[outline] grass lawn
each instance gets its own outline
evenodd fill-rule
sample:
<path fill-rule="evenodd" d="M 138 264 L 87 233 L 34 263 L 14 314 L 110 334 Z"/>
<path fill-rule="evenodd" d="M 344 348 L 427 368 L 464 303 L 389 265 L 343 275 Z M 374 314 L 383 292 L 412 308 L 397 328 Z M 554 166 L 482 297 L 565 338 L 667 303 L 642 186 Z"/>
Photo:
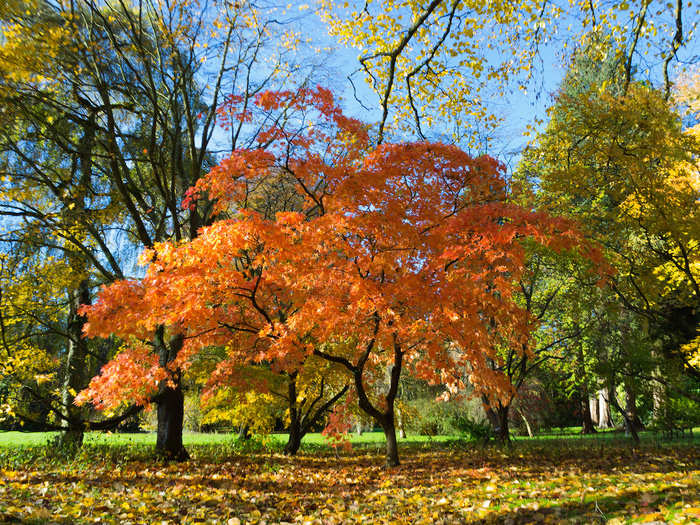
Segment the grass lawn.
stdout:
<path fill-rule="evenodd" d="M 534 437 L 518 436 L 513 438 L 515 442 L 536 442 L 554 440 L 564 440 L 568 442 L 588 442 L 595 443 L 601 440 L 625 441 L 626 437 L 621 432 L 612 430 L 601 431 L 591 435 L 579 435 L 580 427 L 569 427 L 538 434 Z M 115 433 L 91 432 L 86 434 L 85 443 L 93 445 L 155 445 L 156 437 L 154 432 L 130 433 Z M 36 432 L 0 431 L 0 448 L 15 447 L 35 447 L 45 445 L 58 434 L 54 432 Z M 186 432 L 182 435 L 185 446 L 204 445 L 231 444 L 237 441 L 236 435 L 231 433 L 208 433 Z M 364 432 L 361 436 L 351 432 L 348 437 L 351 444 L 358 446 L 384 445 L 384 436 L 382 432 Z M 440 443 L 459 440 L 461 436 L 453 435 L 424 436 L 410 433 L 405 440 L 399 440 L 405 443 Z M 303 444 L 313 448 L 327 446 L 328 440 L 319 433 L 311 433 L 304 437 Z M 646 441 L 667 442 L 665 438 L 657 433 L 645 431 L 640 433 L 641 438 Z M 267 438 L 273 444 L 283 445 L 286 441 L 287 433 L 274 433 Z M 700 426 L 693 429 L 693 436 L 700 437 Z"/>
<path fill-rule="evenodd" d="M 353 450 L 332 449 L 319 434 L 309 436 L 299 456 L 290 458 L 278 453 L 286 436 L 274 434 L 266 445 L 255 439 L 243 444 L 230 434 L 185 434 L 192 460 L 170 465 L 151 457 L 154 434 L 89 434 L 83 451 L 73 458 L 56 457 L 40 446 L 51 434 L 0 432 L 0 523 L 228 523 L 302 523 L 325 524 L 354 523 L 503 523 L 695 523 L 700 522 L 700 439 L 696 438 L 664 442 L 647 432 L 640 447 L 633 449 L 620 433 L 605 433 L 588 439 L 559 432 L 536 439 L 519 439 L 511 448 L 486 447 L 448 437 L 410 436 L 400 444 L 402 464 L 393 469 L 383 469 L 383 434 L 374 432 L 352 437 Z"/>

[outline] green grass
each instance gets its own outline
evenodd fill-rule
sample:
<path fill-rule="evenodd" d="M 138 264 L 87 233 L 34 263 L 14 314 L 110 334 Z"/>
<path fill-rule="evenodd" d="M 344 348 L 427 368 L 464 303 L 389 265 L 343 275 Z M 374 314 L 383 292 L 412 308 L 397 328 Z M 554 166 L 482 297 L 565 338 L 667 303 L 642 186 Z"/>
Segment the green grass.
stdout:
<path fill-rule="evenodd" d="M 605 441 L 619 441 L 628 439 L 622 432 L 611 430 L 602 431 L 589 435 L 580 435 L 578 427 L 569 427 L 538 434 L 534 437 L 520 436 L 513 437 L 515 442 L 535 444 L 555 440 L 563 440 L 572 444 L 577 442 L 594 443 Z M 155 446 L 156 436 L 154 432 L 134 433 L 115 433 L 91 432 L 86 435 L 85 443 L 89 445 L 102 446 L 121 446 L 134 445 Z M 36 432 L 0 431 L 0 448 L 31 447 L 43 446 L 56 436 L 57 432 Z M 183 439 L 185 446 L 234 445 L 238 439 L 235 433 L 206 433 L 184 432 Z M 384 444 L 384 436 L 382 432 L 366 432 L 361 435 L 354 433 L 348 435 L 350 443 L 359 447 L 365 446 L 372 447 Z M 405 440 L 401 438 L 400 442 L 414 444 L 444 443 L 464 440 L 458 435 L 424 436 L 410 433 Z M 318 432 L 306 435 L 302 446 L 312 449 L 328 446 L 328 440 Z M 286 433 L 274 433 L 269 436 L 267 442 L 275 447 L 285 445 L 287 437 Z M 643 441 L 663 442 L 668 440 L 659 433 L 646 431 L 639 433 Z M 700 437 L 700 426 L 693 429 L 693 442 Z M 689 439 L 688 433 L 682 439 Z"/>
<path fill-rule="evenodd" d="M 135 433 L 118 433 L 88 432 L 85 438 L 85 443 L 91 445 L 155 445 L 157 435 L 153 432 Z M 43 445 L 56 436 L 57 432 L 32 432 L 6 431 L 0 433 L 0 447 L 34 447 Z M 231 433 L 208 433 L 187 432 L 183 433 L 183 441 L 186 446 L 229 444 L 238 441 L 237 434 Z M 354 433 L 349 435 L 350 442 L 357 445 L 384 443 L 384 434 L 380 432 L 365 432 L 361 436 Z M 430 436 L 410 435 L 405 441 L 421 443 L 426 442 L 442 442 L 457 439 L 458 436 Z M 327 444 L 328 440 L 320 433 L 312 433 L 304 437 L 303 444 L 313 446 L 322 446 Z M 287 439 L 287 433 L 275 433 L 268 436 L 271 443 L 283 445 Z"/>

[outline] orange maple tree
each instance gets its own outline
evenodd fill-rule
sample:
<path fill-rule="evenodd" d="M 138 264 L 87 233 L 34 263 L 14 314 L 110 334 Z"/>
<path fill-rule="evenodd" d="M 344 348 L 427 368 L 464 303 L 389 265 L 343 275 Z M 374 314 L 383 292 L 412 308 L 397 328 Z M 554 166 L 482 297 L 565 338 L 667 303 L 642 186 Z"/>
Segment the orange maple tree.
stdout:
<path fill-rule="evenodd" d="M 504 167 L 490 156 L 473 158 L 455 146 L 428 142 L 372 145 L 367 125 L 343 115 L 329 90 L 317 89 L 259 94 L 255 102 L 263 112 L 289 106 L 288 119 L 275 121 L 259 137 L 258 147 L 235 151 L 188 191 L 184 206 L 212 206 L 219 219 L 186 244 L 161 243 L 141 257 L 149 265 L 144 279 L 119 282 L 103 289 L 97 303 L 84 309 L 90 319 L 85 331 L 91 336 L 117 335 L 132 340 L 148 340 L 159 325 L 184 335 L 182 350 L 170 366 L 185 369 L 196 352 L 211 345 L 226 346 L 229 355 L 211 376 L 211 387 L 231 381 L 241 363 L 263 362 L 280 371 L 297 371 L 311 354 L 342 366 L 347 372 L 360 407 L 383 428 L 387 441 L 387 463 L 395 466 L 399 462 L 394 423 L 394 407 L 401 371 L 458 390 L 465 372 L 477 392 L 494 399 L 510 391 L 508 381 L 489 364 L 498 359 L 497 348 L 505 344 L 521 349 L 534 325 L 533 319 L 512 300 L 513 286 L 524 269 L 523 238 L 528 237 L 561 250 L 581 246 L 581 237 L 570 222 L 531 211 L 508 202 Z M 109 363 L 81 396 L 100 407 L 113 406 L 127 397 L 144 402 L 155 392 L 156 380 L 168 375 L 144 344 L 138 342 Z M 278 188 L 277 213 L 273 215 L 260 197 L 260 188 Z M 221 111 L 235 118 L 246 118 L 231 101 Z"/>

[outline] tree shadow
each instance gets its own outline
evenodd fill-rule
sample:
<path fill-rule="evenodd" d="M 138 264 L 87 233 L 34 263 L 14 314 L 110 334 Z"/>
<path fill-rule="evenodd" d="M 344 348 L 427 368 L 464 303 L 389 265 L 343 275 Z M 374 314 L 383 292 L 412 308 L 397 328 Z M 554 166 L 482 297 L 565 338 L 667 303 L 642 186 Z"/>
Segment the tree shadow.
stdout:
<path fill-rule="evenodd" d="M 542 522 L 555 523 L 562 521 L 570 523 L 605 523 L 615 515 L 619 517 L 626 517 L 630 515 L 647 514 L 659 511 L 659 505 L 667 506 L 691 500 L 699 487 L 694 488 L 671 487 L 661 490 L 634 490 L 626 491 L 614 496 L 595 497 L 595 495 L 586 496 L 584 501 L 568 501 L 558 505 L 544 506 L 536 510 L 528 508 L 521 508 L 503 511 L 485 518 L 475 520 L 471 523 L 483 525 L 502 524 L 506 523 L 511 525 Z"/>

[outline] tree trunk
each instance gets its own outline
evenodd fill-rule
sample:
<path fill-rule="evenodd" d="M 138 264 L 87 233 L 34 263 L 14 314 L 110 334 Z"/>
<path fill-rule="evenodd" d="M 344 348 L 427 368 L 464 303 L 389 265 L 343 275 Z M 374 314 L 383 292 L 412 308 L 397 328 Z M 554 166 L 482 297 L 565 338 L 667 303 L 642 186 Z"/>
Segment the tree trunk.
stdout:
<path fill-rule="evenodd" d="M 390 372 L 390 383 L 389 390 L 385 396 L 386 410 L 382 412 L 373 406 L 366 393 L 362 377 L 364 369 L 364 364 L 369 355 L 368 351 L 359 365 L 353 369 L 355 386 L 358 397 L 358 403 L 360 408 L 374 419 L 376 423 L 380 425 L 384 432 L 386 440 L 386 466 L 394 467 L 399 465 L 399 460 L 394 417 L 395 413 L 394 405 L 398 389 L 402 365 L 403 354 L 395 341 L 394 352 L 394 362 Z"/>
<path fill-rule="evenodd" d="M 384 432 L 386 441 L 386 465 L 389 467 L 394 467 L 399 465 L 398 447 L 396 433 L 393 410 L 390 410 L 379 422 Z"/>
<path fill-rule="evenodd" d="M 289 435 L 288 440 L 284 448 L 284 454 L 289 455 L 295 455 L 298 451 L 300 447 L 302 438 L 302 432 L 300 422 L 298 417 L 296 417 L 291 420 L 290 425 L 290 431 Z"/>
<path fill-rule="evenodd" d="M 90 295 L 89 282 L 85 279 L 79 283 L 78 288 L 70 293 L 69 319 L 67 329 L 70 338 L 68 344 L 65 373 L 61 390 L 62 414 L 64 418 L 63 425 L 66 429 L 60 434 L 60 443 L 64 446 L 77 449 L 82 445 L 84 435 L 83 420 L 84 411 L 74 404 L 75 395 L 85 387 L 85 373 L 87 366 L 87 342 L 83 337 L 83 328 L 86 321 L 85 317 L 78 314 L 79 307 L 83 304 L 90 304 Z"/>
<path fill-rule="evenodd" d="M 402 366 L 403 354 L 397 335 L 393 333 L 393 364 L 390 369 L 390 380 L 389 389 L 384 398 L 384 404 L 386 408 L 383 412 L 374 406 L 368 396 L 364 386 L 363 375 L 366 364 L 376 343 L 376 338 L 371 340 L 369 344 L 359 358 L 356 366 L 346 359 L 314 350 L 315 354 L 329 361 L 340 364 L 352 373 L 355 390 L 357 394 L 359 407 L 377 423 L 381 426 L 384 431 L 386 440 L 386 464 L 390 467 L 399 466 L 399 460 L 394 418 L 394 406 L 398 391 Z M 379 329 L 380 317 L 375 311 L 375 337 Z"/>
<path fill-rule="evenodd" d="M 168 460 L 182 461 L 190 458 L 183 445 L 182 437 L 184 416 L 184 395 L 182 391 L 179 371 L 171 372 L 170 380 L 172 384 L 164 379 L 159 386 L 157 417 L 157 431 L 156 454 Z M 178 334 L 172 337 L 167 345 L 164 340 L 164 329 L 161 325 L 156 331 L 156 342 L 159 347 L 160 366 L 165 368 L 174 360 L 182 346 L 184 340 L 182 335 Z"/>
<path fill-rule="evenodd" d="M 355 425 L 356 433 L 359 437 L 360 436 L 363 434 L 363 426 L 362 421 L 358 418 Z"/>
<path fill-rule="evenodd" d="M 596 433 L 596 431 L 591 412 L 591 405 L 587 391 L 584 392 L 584 396 L 582 400 L 582 407 L 583 411 L 582 418 L 582 425 L 581 434 L 589 434 Z"/>
<path fill-rule="evenodd" d="M 609 400 L 611 405 L 619 412 L 623 419 L 625 426 L 626 434 L 631 436 L 635 444 L 638 445 L 640 441 L 636 428 L 632 421 L 628 416 L 627 412 L 623 410 L 618 401 L 615 393 L 613 389 L 610 389 L 609 396 Z"/>
<path fill-rule="evenodd" d="M 653 381 L 652 386 L 652 395 L 653 407 L 652 412 L 655 425 L 664 428 L 668 426 L 667 410 L 668 391 L 666 385 L 658 381 Z M 660 366 L 657 366 L 653 371 L 653 376 L 659 378 L 663 377 Z M 658 357 L 655 352 L 654 357 Z"/>
<path fill-rule="evenodd" d="M 511 405 L 503 406 L 499 401 L 498 406 L 495 410 L 489 406 L 488 399 L 484 396 L 481 397 L 485 405 L 485 409 L 487 417 L 492 427 L 494 437 L 502 443 L 509 443 L 510 441 L 508 421 L 508 417 L 510 406 Z"/>
<path fill-rule="evenodd" d="M 302 437 L 301 418 L 301 414 L 297 407 L 296 378 L 296 371 L 288 376 L 288 398 L 290 418 L 290 430 L 287 444 L 285 446 L 284 453 L 288 455 L 295 455 L 300 446 Z"/>
<path fill-rule="evenodd" d="M 491 425 L 495 436 L 498 432 L 499 428 L 499 419 L 497 413 L 492 409 L 488 403 L 486 396 L 482 396 L 482 400 L 484 405 L 485 412 L 488 420 Z"/>
<path fill-rule="evenodd" d="M 597 425 L 599 420 L 599 414 L 598 409 L 599 409 L 597 396 L 593 396 L 588 398 L 589 411 L 591 415 L 591 420 L 594 425 Z"/>
<path fill-rule="evenodd" d="M 520 415 L 526 427 L 526 429 L 530 438 L 533 438 L 534 436 L 531 426 L 528 420 L 522 411 L 523 410 L 517 410 Z"/>
<path fill-rule="evenodd" d="M 497 437 L 502 444 L 510 444 L 509 421 L 508 421 L 510 405 L 502 405 L 500 402 L 497 411 L 499 425 L 499 429 L 497 433 Z"/>
<path fill-rule="evenodd" d="M 241 440 L 248 440 L 251 438 L 250 431 L 250 427 L 248 424 L 244 424 L 240 426 L 238 433 L 238 439 Z"/>
<path fill-rule="evenodd" d="M 625 408 L 629 419 L 631 423 L 637 431 L 643 430 L 644 426 L 638 415 L 636 404 L 636 391 L 629 377 L 625 382 L 626 406 Z"/>
<path fill-rule="evenodd" d="M 598 398 L 598 411 L 599 415 L 598 424 L 598 428 L 605 429 L 610 428 L 613 426 L 610 414 L 609 398 L 609 394 L 606 389 L 602 389 L 597 392 Z"/>
<path fill-rule="evenodd" d="M 593 417 L 591 411 L 591 402 L 588 387 L 584 382 L 582 389 L 582 398 L 581 402 L 582 410 L 582 425 L 581 434 L 589 434 L 596 433 Z"/>
<path fill-rule="evenodd" d="M 397 410 L 397 416 L 399 431 L 399 435 L 400 439 L 406 439 L 406 433 L 404 425 L 403 417 L 402 416 L 402 412 Z"/>
<path fill-rule="evenodd" d="M 167 459 L 178 461 L 189 459 L 189 456 L 183 445 L 182 437 L 184 413 L 184 396 L 179 381 L 175 388 L 166 387 L 161 393 L 158 404 L 157 417 L 158 421 L 156 450 L 157 454 Z"/>

